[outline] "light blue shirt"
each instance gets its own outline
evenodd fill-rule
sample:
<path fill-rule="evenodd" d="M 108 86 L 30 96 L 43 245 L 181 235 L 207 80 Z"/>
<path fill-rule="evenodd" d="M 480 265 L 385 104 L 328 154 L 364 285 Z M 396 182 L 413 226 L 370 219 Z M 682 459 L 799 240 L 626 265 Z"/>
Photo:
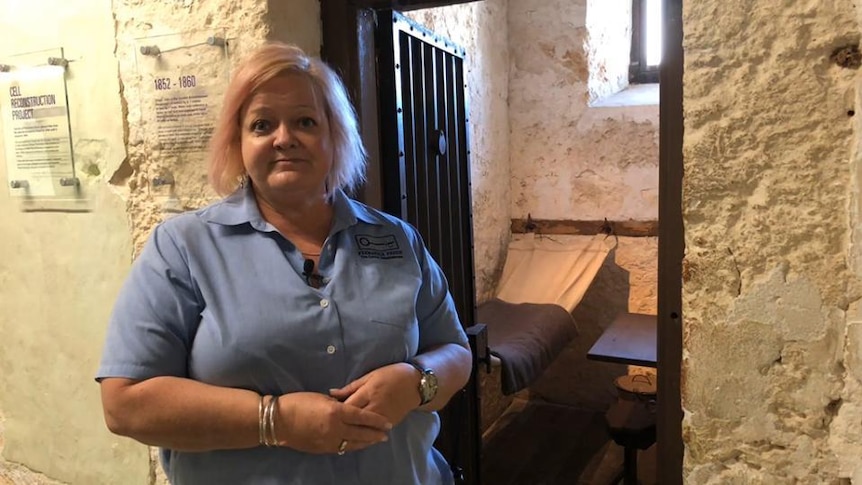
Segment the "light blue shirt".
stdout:
<path fill-rule="evenodd" d="M 134 265 L 115 305 L 97 378 L 122 377 L 140 380 L 164 375 L 186 377 L 215 385 L 252 390 L 262 394 L 283 394 L 300 391 L 327 393 L 379 367 L 408 360 L 422 350 L 439 344 L 467 342 L 441 269 L 430 256 L 416 230 L 403 221 L 352 200 L 339 190 L 334 196 L 334 224 L 323 247 L 318 270 L 326 282 L 319 290 L 308 286 L 301 275 L 304 260 L 298 249 L 261 216 L 249 185 L 214 205 L 169 219 L 156 228 Z M 432 446 L 440 427 L 438 413 L 412 412 L 390 432 L 390 441 L 342 456 L 307 454 L 285 448 L 258 448 L 194 453 L 162 450 L 167 475 L 175 485 L 250 484 L 426 485 L 452 483 L 452 475 L 441 455 Z"/>

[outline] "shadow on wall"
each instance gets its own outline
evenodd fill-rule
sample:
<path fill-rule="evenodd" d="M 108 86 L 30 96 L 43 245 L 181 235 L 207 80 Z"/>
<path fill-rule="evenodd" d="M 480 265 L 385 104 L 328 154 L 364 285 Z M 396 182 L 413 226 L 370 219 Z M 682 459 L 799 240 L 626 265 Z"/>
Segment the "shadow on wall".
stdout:
<path fill-rule="evenodd" d="M 587 360 L 587 352 L 619 312 L 629 312 L 630 284 L 629 271 L 616 264 L 616 248 L 609 255 L 579 305 L 571 312 L 578 325 L 579 334 L 544 372 L 540 379 L 529 388 L 529 399 L 565 405 L 589 411 L 604 411 L 616 400 L 617 394 L 613 382 L 616 377 L 627 374 L 627 365 Z"/>

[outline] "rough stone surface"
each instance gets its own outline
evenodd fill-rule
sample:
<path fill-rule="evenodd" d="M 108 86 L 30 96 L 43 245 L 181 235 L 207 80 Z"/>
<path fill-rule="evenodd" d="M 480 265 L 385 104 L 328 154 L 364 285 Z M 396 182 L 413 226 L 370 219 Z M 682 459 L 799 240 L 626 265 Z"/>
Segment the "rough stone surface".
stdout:
<path fill-rule="evenodd" d="M 272 36 L 272 32 L 288 32 L 285 25 L 268 25 L 266 19 L 281 19 L 280 11 L 263 0 L 235 0 L 216 2 L 189 1 L 168 3 L 150 2 L 143 0 L 123 0 L 114 4 L 120 75 L 127 112 L 129 148 L 128 167 L 113 177 L 113 182 L 128 188 L 127 209 L 132 225 L 132 235 L 136 251 L 140 250 L 154 226 L 177 211 L 198 208 L 216 199 L 206 180 L 205 156 L 204 152 L 176 155 L 160 152 L 158 127 L 150 101 L 157 94 L 150 84 L 163 65 L 139 53 L 139 48 L 144 45 L 160 45 L 161 50 L 176 49 L 162 54 L 165 63 L 173 61 L 184 68 L 164 71 L 170 73 L 182 72 L 195 75 L 203 81 L 214 80 L 204 91 L 214 100 L 219 100 L 230 71 L 244 54 Z M 221 55 L 215 47 L 197 45 L 214 35 L 225 37 L 228 41 L 228 55 Z M 315 53 L 319 50 L 319 33 L 310 39 L 297 38 L 292 40 Z M 151 182 L 156 176 L 174 178 L 175 184 L 171 187 L 155 187 Z M 293 26 L 302 26 L 300 31 L 305 32 L 313 22 L 300 22 L 294 17 Z M 215 101 L 208 114 L 215 118 L 218 114 L 219 102 Z M 189 57 L 179 57 L 188 52 Z"/>
<path fill-rule="evenodd" d="M 848 266 L 851 256 L 847 209 L 857 188 L 849 185 L 856 167 L 853 119 L 847 114 L 858 109 L 853 92 L 858 73 L 829 61 L 834 49 L 859 42 L 858 5 L 850 1 L 805 2 L 727 1 L 684 3 L 685 49 L 684 99 L 685 113 L 683 202 L 686 250 L 683 279 L 684 350 L 683 381 L 685 463 L 684 476 L 686 483 L 834 483 L 860 480 L 858 348 L 859 329 L 846 318 L 849 305 L 860 298 L 859 273 Z"/>
<path fill-rule="evenodd" d="M 623 87 L 618 66 L 606 60 L 621 49 L 610 33 L 630 29 L 630 20 L 619 13 L 603 19 L 617 18 L 618 24 L 600 20 L 600 14 L 612 6 L 607 2 L 590 1 L 525 0 L 509 3 L 508 27 L 511 63 L 509 87 L 511 183 L 511 217 L 571 220 L 653 220 L 657 218 L 658 157 L 658 106 L 612 109 L 587 107 L 590 101 Z"/>

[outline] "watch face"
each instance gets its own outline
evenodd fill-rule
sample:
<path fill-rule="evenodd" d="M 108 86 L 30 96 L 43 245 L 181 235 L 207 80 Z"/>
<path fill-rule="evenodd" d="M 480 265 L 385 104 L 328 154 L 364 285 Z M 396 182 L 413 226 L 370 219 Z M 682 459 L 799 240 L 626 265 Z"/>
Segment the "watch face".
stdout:
<path fill-rule="evenodd" d="M 423 373 L 420 383 L 420 390 L 422 397 L 422 404 L 429 402 L 436 396 L 438 389 L 438 383 L 437 376 L 430 369 L 426 369 Z"/>

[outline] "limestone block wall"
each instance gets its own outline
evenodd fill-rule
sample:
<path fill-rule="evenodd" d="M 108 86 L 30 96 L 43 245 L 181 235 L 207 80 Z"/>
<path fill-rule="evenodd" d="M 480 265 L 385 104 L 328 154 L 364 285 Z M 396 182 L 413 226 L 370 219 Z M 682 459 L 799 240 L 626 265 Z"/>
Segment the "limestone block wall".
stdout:
<path fill-rule="evenodd" d="M 493 295 L 494 287 L 501 271 L 510 234 L 509 198 L 509 167 L 508 56 L 506 20 L 506 0 L 487 0 L 462 5 L 405 12 L 405 15 L 434 32 L 454 42 L 466 50 L 465 73 L 470 121 L 469 127 L 474 239 L 474 259 L 477 301 L 484 301 Z"/>
<path fill-rule="evenodd" d="M 792 2 L 733 0 L 724 2 L 684 2 L 684 157 L 683 202 L 686 251 L 683 276 L 684 358 L 682 370 L 686 483 L 862 483 L 862 404 L 860 400 L 860 274 L 850 263 L 859 255 L 859 242 L 850 229 L 859 227 L 858 207 L 859 61 L 839 66 L 829 57 L 842 46 L 859 46 L 858 1 Z"/>

